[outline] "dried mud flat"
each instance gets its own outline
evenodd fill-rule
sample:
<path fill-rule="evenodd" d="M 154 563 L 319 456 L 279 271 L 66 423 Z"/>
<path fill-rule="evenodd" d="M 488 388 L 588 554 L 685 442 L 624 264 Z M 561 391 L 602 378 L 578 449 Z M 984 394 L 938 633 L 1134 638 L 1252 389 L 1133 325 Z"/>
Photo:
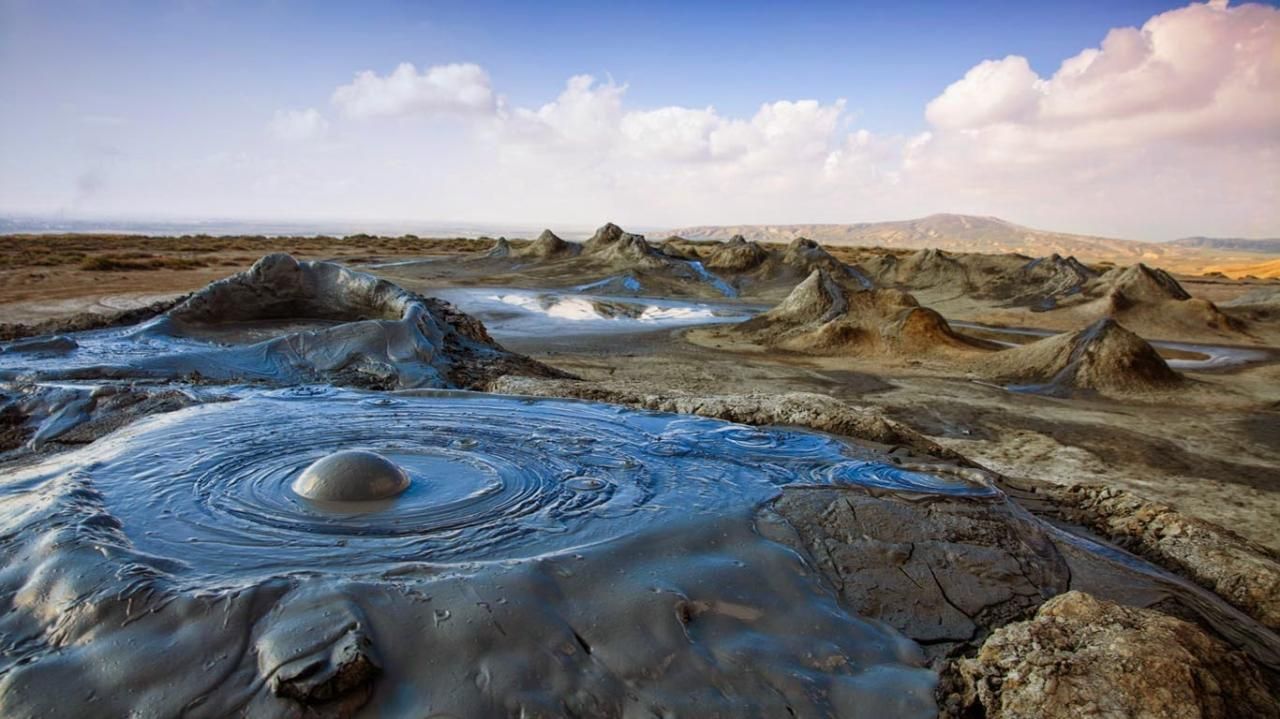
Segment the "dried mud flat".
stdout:
<path fill-rule="evenodd" d="M 1 360 L 0 509 L 4 568 L 0 704 L 4 716 L 158 715 L 347 716 L 1141 716 L 1280 716 L 1280 568 L 1274 541 L 1279 508 L 1276 367 L 1270 360 L 1210 371 L 1172 370 L 1138 334 L 1103 324 L 1007 352 L 952 325 L 901 287 L 880 290 L 889 275 L 866 262 L 844 263 L 815 245 L 658 246 L 609 225 L 583 247 L 545 236 L 424 263 L 413 255 L 353 256 L 347 267 L 275 257 L 201 291 L 187 269 L 154 284 L 196 294 L 119 317 L 72 318 L 10 331 Z M 308 464 L 348 448 L 378 452 L 409 476 L 408 490 L 375 506 L 319 506 L 289 489 Z M 460 309 L 432 297 L 447 285 L 558 293 L 555 301 L 531 293 L 510 317 L 482 291 L 489 329 Z M 797 289 L 771 322 L 698 327 L 714 311 L 740 322 Z M 1240 341 L 1266 352 L 1270 328 L 1254 311 Z M 119 306 L 119 301 L 86 295 L 71 304 Z M 703 303 L 686 312 L 672 295 Z"/>

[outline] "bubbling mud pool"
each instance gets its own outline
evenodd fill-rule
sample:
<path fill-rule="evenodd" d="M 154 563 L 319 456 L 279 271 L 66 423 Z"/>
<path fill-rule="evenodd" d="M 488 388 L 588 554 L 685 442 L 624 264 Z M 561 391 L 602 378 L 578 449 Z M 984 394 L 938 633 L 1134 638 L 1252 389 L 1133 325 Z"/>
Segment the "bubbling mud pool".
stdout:
<path fill-rule="evenodd" d="M 888 626 L 850 613 L 798 553 L 763 527 L 757 512 L 785 486 L 841 486 L 911 496 L 994 497 L 996 490 L 956 474 L 913 471 L 884 462 L 882 455 L 815 432 L 743 425 L 585 402 L 444 391 L 377 393 L 312 386 L 270 391 L 240 389 L 234 401 L 199 405 L 138 421 L 83 448 L 62 452 L 0 476 L 0 595 L 14 598 L 0 618 L 0 715 L 17 717 L 99 715 L 286 716 L 856 716 L 933 717 L 935 677 L 918 646 Z M 356 502 L 315 501 L 300 480 L 353 450 L 386 476 L 403 472 L 407 481 Z"/>
<path fill-rule="evenodd" d="M 635 332 L 709 324 L 743 322 L 765 308 L 733 302 L 718 302 L 536 291 L 507 288 L 453 288 L 436 291 L 436 295 L 454 304 L 460 309 L 481 319 L 494 337 L 500 340 L 511 338 Z"/>
<path fill-rule="evenodd" d="M 43 469 L 45 477 L 74 471 L 102 494 L 106 511 L 119 520 L 137 550 L 186 564 L 177 576 L 208 579 L 257 578 L 298 570 L 350 573 L 375 572 L 405 561 L 453 562 L 520 559 L 604 542 L 689 516 L 721 516 L 751 510 L 788 484 L 850 484 L 930 494 L 981 494 L 990 490 L 957 477 L 911 471 L 882 463 L 833 438 L 805 431 L 745 427 L 708 419 L 634 411 L 606 405 L 462 393 L 402 397 L 319 389 L 267 392 L 234 402 L 201 406 L 145 420 Z M 408 475 L 401 492 L 369 502 L 317 502 L 294 491 L 312 463 L 348 449 L 377 453 Z"/>

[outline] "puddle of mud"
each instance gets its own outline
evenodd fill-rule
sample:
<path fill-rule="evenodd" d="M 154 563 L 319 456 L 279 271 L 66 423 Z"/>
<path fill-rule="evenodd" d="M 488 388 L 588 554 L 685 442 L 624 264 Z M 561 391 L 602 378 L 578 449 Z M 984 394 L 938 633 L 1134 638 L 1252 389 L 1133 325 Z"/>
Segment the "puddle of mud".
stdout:
<path fill-rule="evenodd" d="M 26 599 L 0 619 L 10 650 L 0 667 L 0 710 L 7 716 L 40 716 L 53 698 L 76 712 L 90 705 L 54 690 L 72 680 L 101 715 L 136 713 L 172 714 L 196 701 L 205 714 L 286 715 L 295 706 L 274 696 L 305 696 L 340 657 L 361 656 L 381 674 L 365 711 L 374 716 L 428 708 L 468 717 L 502 712 L 511 707 L 572 707 L 586 715 L 624 716 L 638 711 L 727 716 L 751 706 L 753 714 L 932 716 L 934 677 L 917 646 L 886 626 L 848 613 L 797 553 L 758 534 L 753 511 L 787 485 L 855 485 L 899 492 L 989 497 L 993 490 L 955 476 L 905 470 L 828 436 L 573 401 L 443 392 L 392 395 L 313 387 L 244 394 L 240 401 L 199 406 L 141 420 L 84 448 L 68 451 L 0 478 L 0 546 L 7 568 L 0 590 Z M 334 451 L 355 448 L 376 451 L 406 470 L 412 483 L 401 496 L 361 508 L 318 506 L 292 493 L 291 484 L 310 463 Z M 40 619 L 67 612 L 66 600 L 104 616 L 123 610 L 130 621 L 65 625 L 55 662 Z M 60 590 L 41 589 L 57 576 Z"/>
<path fill-rule="evenodd" d="M 154 417 L 14 479 L 21 486 L 74 472 L 93 485 L 138 550 L 188 564 L 180 576 L 261 579 L 277 573 L 323 568 L 329 572 L 358 573 L 387 568 L 404 561 L 452 562 L 524 558 L 603 542 L 685 516 L 722 516 L 764 503 L 783 485 L 846 483 L 928 493 L 981 493 L 985 489 L 955 478 L 911 472 L 880 463 L 838 441 L 808 432 L 758 429 L 706 419 L 640 412 L 571 401 L 528 401 L 481 395 L 399 398 L 333 390 L 321 395 L 284 391 Z M 409 474 L 412 484 L 401 496 L 367 512 L 329 511 L 293 493 L 290 486 L 307 465 L 331 453 L 350 449 L 372 450 L 393 461 Z"/>
<path fill-rule="evenodd" d="M 454 288 L 438 291 L 438 296 L 483 321 L 493 336 L 498 339 L 556 336 L 560 337 L 596 334 L 632 333 L 699 325 L 742 322 L 755 315 L 761 308 L 734 303 L 566 293 L 505 288 Z"/>

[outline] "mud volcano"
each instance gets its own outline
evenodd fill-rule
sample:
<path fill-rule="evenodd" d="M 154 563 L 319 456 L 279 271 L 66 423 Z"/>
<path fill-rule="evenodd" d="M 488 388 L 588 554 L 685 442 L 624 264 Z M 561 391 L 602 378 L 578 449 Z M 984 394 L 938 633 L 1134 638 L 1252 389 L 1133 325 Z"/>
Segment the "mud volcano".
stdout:
<path fill-rule="evenodd" d="M 768 499 L 782 485 L 792 483 L 848 483 L 940 493 L 982 493 L 984 489 L 957 478 L 905 471 L 856 454 L 842 443 L 804 432 L 764 431 L 709 420 L 643 413 L 575 402 L 525 402 L 482 394 L 399 399 L 338 391 L 287 390 L 141 421 L 117 436 L 66 457 L 63 466 L 92 465 L 84 474 L 138 549 L 191 565 L 178 575 L 259 577 L 323 566 L 340 573 L 382 568 L 413 560 L 449 561 L 517 558 L 632 534 L 681 513 L 713 515 Z M 336 514 L 309 501 L 378 504 Z"/>
<path fill-rule="evenodd" d="M 862 354 L 915 356 L 944 352 L 970 352 L 988 349 L 987 343 L 969 339 L 952 331 L 946 320 L 933 310 L 922 306 L 910 294 L 890 289 L 850 289 L 848 279 L 834 276 L 824 270 L 815 270 L 775 308 L 729 331 L 761 345 L 814 354 Z"/>
<path fill-rule="evenodd" d="M 7 641 L 0 704 L 4 716 L 48 715 L 51 705 L 84 709 L 54 689 L 73 681 L 103 715 L 180 713 L 198 703 L 197 715 L 344 716 L 367 701 L 370 716 L 413 705 L 464 717 L 500 714 L 620 716 L 663 709 L 717 717 L 751 705 L 761 716 L 842 714 L 868 707 L 886 716 L 932 716 L 934 679 L 917 647 L 895 631 L 845 611 L 795 551 L 762 536 L 755 513 L 787 485 L 845 487 L 870 492 L 989 501 L 999 493 L 959 472 L 915 470 L 883 462 L 883 455 L 811 432 L 753 427 L 583 402 L 441 392 L 389 395 L 297 387 L 143 419 L 95 443 L 10 473 L 2 481 L 1 594 L 17 598 L 0 620 Z"/>
<path fill-rule="evenodd" d="M 490 337 L 482 324 L 440 300 L 422 297 L 386 281 L 331 262 L 300 262 L 283 253 L 262 257 L 250 270 L 213 283 L 158 317 L 134 328 L 77 333 L 52 346 L 40 346 L 39 362 L 32 362 L 32 352 L 0 354 L 0 379 L 187 379 L 258 382 L 282 385 L 322 382 L 382 389 L 417 387 L 471 387 L 486 379 L 509 373 L 549 376 L 558 373 L 527 358 L 506 351 Z"/>
<path fill-rule="evenodd" d="M 1052 336 L 984 358 L 974 368 L 997 381 L 1008 383 L 1012 389 L 1051 395 L 1068 395 L 1077 390 L 1093 390 L 1116 393 L 1165 391 L 1179 387 L 1184 379 L 1165 362 L 1151 345 L 1113 320 L 1102 319 L 1079 331 Z"/>

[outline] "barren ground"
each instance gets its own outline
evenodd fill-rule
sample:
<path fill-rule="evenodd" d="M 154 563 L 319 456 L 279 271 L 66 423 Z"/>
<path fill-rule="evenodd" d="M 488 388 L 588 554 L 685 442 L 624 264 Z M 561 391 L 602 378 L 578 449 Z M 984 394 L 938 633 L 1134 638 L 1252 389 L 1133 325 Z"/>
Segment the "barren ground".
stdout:
<path fill-rule="evenodd" d="M 508 343 L 509 347 L 591 380 L 609 380 L 659 392 L 674 389 L 711 393 L 810 391 L 883 408 L 886 413 L 989 467 L 1014 476 L 1059 483 L 1091 481 L 1123 487 L 1237 531 L 1275 549 L 1280 549 L 1280 398 L 1280 364 L 1271 362 L 1226 372 L 1194 373 L 1188 390 L 1127 401 L 1101 398 L 1058 399 L 1010 393 L 936 364 L 802 356 L 737 345 L 712 328 L 569 340 L 547 337 Z M 197 289 L 210 281 L 244 268 L 267 251 L 288 251 L 301 258 L 325 258 L 360 264 L 479 251 L 489 243 L 411 238 L 193 238 L 189 239 L 0 237 L 0 323 L 29 322 L 87 311 L 109 312 Z M 433 287 L 477 283 L 474 276 L 454 276 L 447 261 L 413 272 L 394 267 L 373 270 L 412 290 L 430 295 Z M 1221 303 L 1248 291 L 1257 283 L 1203 278 L 1185 283 L 1193 294 Z M 957 301 L 934 304 L 946 316 L 982 317 L 982 308 Z"/>

